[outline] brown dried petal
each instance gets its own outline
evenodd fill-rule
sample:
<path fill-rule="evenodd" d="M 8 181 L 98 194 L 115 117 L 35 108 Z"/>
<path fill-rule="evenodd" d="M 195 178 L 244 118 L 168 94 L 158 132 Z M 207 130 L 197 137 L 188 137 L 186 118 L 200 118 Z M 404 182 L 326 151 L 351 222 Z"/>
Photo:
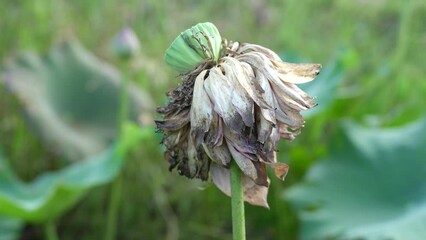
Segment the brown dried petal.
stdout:
<path fill-rule="evenodd" d="M 276 101 L 277 109 L 276 107 L 276 112 L 277 120 L 285 124 L 294 128 L 299 128 L 303 126 L 304 122 L 304 120 L 300 113 L 300 111 L 295 110 L 287 106 L 281 98 L 277 96 L 274 100 Z"/>
<path fill-rule="evenodd" d="M 245 175 L 249 177 L 254 180 L 255 182 L 258 177 L 257 170 L 253 162 L 244 155 L 235 149 L 233 145 L 232 147 L 232 144 L 228 144 L 228 147 L 231 154 L 234 160 Z"/>
<path fill-rule="evenodd" d="M 209 71 L 209 75 L 205 81 L 204 87 L 206 91 L 214 106 L 214 111 L 218 113 L 222 118 L 227 126 L 231 129 L 236 132 L 241 132 L 243 128 L 244 124 L 241 117 L 233 106 L 231 102 L 232 90 L 232 86 L 230 86 L 226 77 L 222 73 L 220 69 L 216 67 L 214 67 Z"/>
<path fill-rule="evenodd" d="M 245 99 L 241 97 L 245 93 L 243 89 L 239 88 L 235 88 L 232 94 L 232 100 L 231 100 L 233 105 L 242 118 L 243 121 L 246 127 L 251 127 L 254 125 L 254 105 L 253 101 L 249 98 Z"/>
<path fill-rule="evenodd" d="M 269 166 L 273 168 L 275 173 L 276 177 L 283 181 L 284 181 L 285 178 L 288 172 L 289 166 L 287 164 L 279 162 L 275 162 L 273 163 L 265 163 Z"/>
<path fill-rule="evenodd" d="M 266 78 L 277 86 L 291 98 L 295 101 L 303 105 L 306 105 L 305 99 L 304 99 L 296 92 L 291 88 L 290 88 L 277 76 L 277 72 L 271 67 L 272 63 L 267 57 L 260 53 L 256 52 L 248 52 L 250 53 L 243 54 L 237 57 L 241 60 L 251 65 L 256 75 L 263 74 Z"/>
<path fill-rule="evenodd" d="M 210 146 L 207 144 L 203 143 L 202 145 L 206 153 L 210 158 L 212 161 L 218 164 L 229 168 L 231 160 L 232 159 L 231 154 L 225 142 L 222 143 L 224 144 L 217 146 Z"/>
<path fill-rule="evenodd" d="M 242 178 L 243 190 L 243 194 L 244 200 L 253 205 L 261 206 L 267 208 L 269 208 L 267 201 L 268 187 L 256 185 L 249 177 L 243 176 Z M 228 196 L 232 195 L 231 194 L 230 179 L 230 173 L 229 169 L 217 166 L 216 164 L 212 164 L 210 171 L 211 171 L 212 180 L 217 187 Z M 269 182 L 269 178 L 267 181 Z"/>
<path fill-rule="evenodd" d="M 206 153 L 204 151 L 201 145 L 197 147 L 195 145 L 192 139 L 190 137 L 188 140 L 187 158 L 188 156 L 187 167 L 184 168 L 188 170 L 189 175 L 185 175 L 190 178 L 197 177 L 203 180 L 207 180 L 208 179 L 208 175 L 210 164 L 210 160 Z"/>
<path fill-rule="evenodd" d="M 280 57 L 274 52 L 271 50 L 267 48 L 256 44 L 244 43 L 240 45 L 242 46 L 238 49 L 238 52 L 242 53 L 249 52 L 259 52 L 263 54 L 269 58 L 269 59 L 278 61 L 282 61 Z"/>
<path fill-rule="evenodd" d="M 257 133 L 258 137 L 257 139 L 260 143 L 264 144 L 269 137 L 271 133 L 273 125 L 263 116 L 263 114 L 258 113 L 257 126 Z"/>
<path fill-rule="evenodd" d="M 313 80 L 320 72 L 321 68 L 321 64 L 300 64 L 290 63 L 279 61 L 271 60 L 275 68 L 278 73 L 279 78 L 283 81 L 290 83 L 297 84 L 305 83 Z"/>
<path fill-rule="evenodd" d="M 201 161 L 198 159 L 198 155 L 197 150 L 191 138 L 189 138 L 187 152 L 188 160 L 187 164 L 188 166 L 187 170 L 188 169 L 189 176 L 188 177 L 192 178 L 196 176 L 198 170 L 197 168 L 198 163 L 196 162 Z"/>
<path fill-rule="evenodd" d="M 203 139 L 205 134 L 209 129 L 213 116 L 213 109 L 212 104 L 206 93 L 204 89 L 204 80 L 207 70 L 203 70 L 196 78 L 194 86 L 192 104 L 190 112 L 191 126 L 191 130 L 197 146 L 201 143 Z"/>
<path fill-rule="evenodd" d="M 165 119 L 156 121 L 157 128 L 161 130 L 162 131 L 175 131 L 180 129 L 190 122 L 190 118 L 189 113 L 189 109 L 185 109 L 172 116 L 165 117 Z"/>
<path fill-rule="evenodd" d="M 222 119 L 215 113 L 213 113 L 213 116 L 209 130 L 206 135 L 205 138 L 204 142 L 210 146 L 217 146 L 222 144 L 223 140 L 223 128 Z"/>
<path fill-rule="evenodd" d="M 224 63 L 227 63 L 222 65 L 227 75 L 231 75 L 239 82 L 242 87 L 248 94 L 257 104 L 263 108 L 273 108 L 270 106 L 264 101 L 264 95 L 265 93 L 261 87 L 254 74 L 252 68 L 244 66 L 241 62 L 234 58 L 228 57 L 224 57 Z"/>

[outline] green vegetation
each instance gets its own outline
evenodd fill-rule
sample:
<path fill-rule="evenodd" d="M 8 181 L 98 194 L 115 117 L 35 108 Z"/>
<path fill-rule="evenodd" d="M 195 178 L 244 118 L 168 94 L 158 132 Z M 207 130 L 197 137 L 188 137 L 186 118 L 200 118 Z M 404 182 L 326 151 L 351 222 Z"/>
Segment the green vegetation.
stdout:
<path fill-rule="evenodd" d="M 102 129 L 117 124 L 119 85 L 102 85 L 114 96 L 105 103 L 101 90 L 95 103 L 81 95 L 75 99 L 66 95 L 78 90 L 69 86 L 99 73 L 98 59 L 83 57 L 93 65 L 79 66 L 80 60 L 67 62 L 54 46 L 71 39 L 104 61 L 116 66 L 108 65 L 100 78 L 120 79 L 116 69 L 121 69 L 132 84 L 138 86 L 146 102 L 152 99 L 154 103 L 140 111 L 143 129 L 129 124 L 129 137 L 122 141 L 120 153 L 126 156 L 120 177 L 121 185 L 117 221 L 117 239 L 232 239 L 230 199 L 211 184 L 188 180 L 174 172 L 170 173 L 159 143 L 161 136 L 155 132 L 152 119 L 158 118 L 153 107 L 165 104 L 165 92 L 181 81 L 164 62 L 165 50 L 180 32 L 196 23 L 209 21 L 215 24 L 223 36 L 233 40 L 260 44 L 280 53 L 285 61 L 322 63 L 324 68 L 318 79 L 303 88 L 310 94 L 318 97 L 319 108 L 306 113 L 307 119 L 301 135 L 293 142 L 281 142 L 277 159 L 290 165 L 290 171 L 284 183 L 272 177 L 269 198 L 270 211 L 245 204 L 247 239 L 322 239 L 318 236 L 344 236 L 376 239 L 383 229 L 391 228 L 393 239 L 425 239 L 423 227 L 415 222 L 424 222 L 426 197 L 421 181 L 426 164 L 424 157 L 424 116 L 426 112 L 426 59 L 424 51 L 426 44 L 426 4 L 420 0 L 398 1 L 335 1 L 325 0 L 313 1 L 279 0 L 267 1 L 164 1 L 35 0 L 31 1 L 0 1 L 0 58 L 2 62 L 0 82 L 4 83 L 10 66 L 18 66 L 22 72 L 12 78 L 27 81 L 45 79 L 43 83 L 27 86 L 47 86 L 51 89 L 63 89 L 45 95 L 35 87 L 27 87 L 46 99 L 53 111 L 68 109 L 77 115 L 58 114 L 67 120 L 67 131 L 82 135 L 81 140 L 102 146 L 111 146 L 115 134 Z M 6 199 L 2 193 L 4 179 L 19 180 L 20 188 L 6 187 L 22 191 L 21 187 L 29 187 L 48 173 L 49 181 L 84 159 L 92 153 L 81 150 L 71 136 L 45 137 L 54 131 L 38 128 L 49 121 L 34 120 L 29 103 L 38 103 L 30 93 L 26 102 L 12 91 L 10 84 L 0 84 L 0 147 L 4 161 L 14 171 L 12 179 L 10 169 L 0 162 L 0 200 Z M 111 184 L 98 185 L 114 175 L 107 171 L 100 181 L 84 185 L 85 193 L 62 203 L 68 206 L 51 213 L 54 218 L 59 239 L 102 239 L 107 231 L 107 212 L 109 207 Z M 45 226 L 33 221 L 25 223 L 1 215 L 14 213 L 4 211 L 0 205 L 0 238 L 7 236 L 13 240 L 19 231 L 21 239 L 44 239 Z M 130 25 L 141 41 L 141 53 L 127 63 L 115 58 L 109 48 L 114 37 L 125 25 Z M 22 209 L 20 217 L 24 220 L 37 219 Z M 66 69 L 68 82 L 54 82 Z M 374 202 L 366 201 L 379 188 L 387 194 L 375 195 Z M 372 215 L 355 217 L 352 211 L 358 210 Z M 72 143 L 75 150 L 61 148 L 63 142 Z M 396 215 L 398 222 L 386 226 L 387 221 Z M 58 199 L 66 198 L 66 189 L 58 193 Z M 88 108 L 67 109 L 75 103 Z M 343 181 L 340 175 L 354 177 L 349 181 Z M 74 70 L 89 66 L 80 75 Z M 346 118 L 358 124 L 342 124 Z M 335 217 L 320 217 L 324 212 Z M 359 186 L 366 186 L 365 192 L 359 190 Z M 353 196 L 341 195 L 349 191 Z M 406 219 L 398 218 L 406 212 Z M 52 196 L 39 196 L 47 200 Z M 41 221 L 53 219 L 45 216 Z M 37 67 L 41 62 L 44 71 Z M 398 130 L 386 130 L 394 126 Z M 97 112 L 93 113 L 92 103 Z"/>

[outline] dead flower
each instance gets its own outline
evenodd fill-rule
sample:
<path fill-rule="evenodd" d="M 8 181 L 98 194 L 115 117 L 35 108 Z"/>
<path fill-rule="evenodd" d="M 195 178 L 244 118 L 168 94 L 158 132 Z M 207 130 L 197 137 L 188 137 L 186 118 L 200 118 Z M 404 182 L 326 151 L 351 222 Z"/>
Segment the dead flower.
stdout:
<path fill-rule="evenodd" d="M 312 98 L 295 85 L 313 80 L 320 72 L 321 64 L 295 64 L 282 61 L 278 55 L 269 49 L 255 44 L 224 41 L 214 25 L 210 23 L 201 23 L 183 32 L 172 44 L 166 53 L 166 62 L 181 74 L 182 82 L 178 87 L 168 92 L 169 103 L 165 107 L 160 107 L 156 110 L 164 116 L 163 120 L 156 121 L 157 127 L 164 135 L 162 143 L 166 146 L 165 156 L 170 164 L 170 170 L 177 168 L 179 173 L 190 178 L 211 179 L 225 194 L 230 195 L 229 169 L 231 161 L 235 161 L 243 173 L 244 199 L 251 204 L 268 207 L 266 200 L 269 182 L 266 172 L 266 166 L 272 167 L 277 177 L 284 179 L 288 169 L 287 165 L 276 161 L 276 146 L 280 138 L 292 140 L 297 136 L 304 125 L 304 120 L 300 112 L 316 106 Z"/>

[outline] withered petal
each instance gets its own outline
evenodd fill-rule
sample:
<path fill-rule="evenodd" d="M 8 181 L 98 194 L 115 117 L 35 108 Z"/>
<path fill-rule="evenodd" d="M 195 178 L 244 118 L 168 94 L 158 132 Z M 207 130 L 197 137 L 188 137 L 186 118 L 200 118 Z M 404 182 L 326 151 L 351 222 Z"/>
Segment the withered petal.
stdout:
<path fill-rule="evenodd" d="M 168 116 L 165 117 L 164 120 L 159 120 L 155 121 L 157 128 L 162 131 L 176 131 L 182 128 L 187 124 L 188 124 L 190 120 L 189 113 L 189 109 L 184 109 L 174 115 Z"/>
<path fill-rule="evenodd" d="M 257 124 L 257 133 L 258 137 L 257 139 L 260 143 L 264 144 L 267 139 L 270 135 L 272 130 L 273 125 L 259 112 L 257 115 L 258 115 Z"/>
<path fill-rule="evenodd" d="M 251 180 L 250 178 L 243 176 L 243 186 L 244 200 L 252 204 L 253 205 L 264 207 L 268 209 L 269 209 L 269 206 L 267 202 L 268 191 L 268 187 L 264 186 L 258 185 Z M 269 179 L 267 179 L 267 180 L 269 184 Z"/>
<path fill-rule="evenodd" d="M 269 208 L 267 201 L 268 187 L 255 184 L 255 182 L 248 177 L 243 175 L 242 179 L 243 189 L 243 196 L 245 201 L 253 205 L 260 206 L 267 208 Z M 211 171 L 211 175 L 213 183 L 224 193 L 229 196 L 231 196 L 230 175 L 230 170 L 219 166 L 213 163 L 210 170 Z M 268 184 L 270 179 L 267 179 Z"/>
<path fill-rule="evenodd" d="M 279 61 L 271 60 L 273 65 L 278 73 L 279 78 L 283 81 L 288 83 L 299 84 L 309 82 L 313 80 L 320 72 L 322 66 L 319 64 L 301 64 L 291 63 Z"/>
<path fill-rule="evenodd" d="M 263 54 L 269 58 L 269 59 L 278 61 L 282 61 L 281 59 L 276 53 L 269 49 L 265 47 L 255 44 L 247 43 L 243 43 L 238 50 L 239 53 L 252 52 L 259 52 Z"/>
<path fill-rule="evenodd" d="M 285 124 L 278 123 L 277 125 L 278 127 L 278 132 L 280 137 L 286 139 L 290 141 L 292 141 L 294 140 L 296 136 L 300 134 L 300 129 L 292 129 L 292 131 L 289 130 L 289 126 Z"/>
<path fill-rule="evenodd" d="M 284 102 L 286 103 L 284 104 L 298 111 L 301 111 L 306 110 L 310 108 L 315 105 L 312 102 L 313 99 L 306 99 L 305 97 L 305 101 L 301 103 L 300 101 L 297 102 L 279 88 L 277 85 L 273 84 L 272 83 L 274 95 L 277 98 L 275 99 L 279 99 Z"/>
<path fill-rule="evenodd" d="M 289 96 L 289 97 L 298 102 L 302 104 L 306 104 L 305 102 L 306 100 L 292 88 L 290 88 L 277 76 L 277 72 L 273 69 L 271 61 L 267 57 L 260 53 L 256 52 L 248 52 L 237 57 L 251 65 L 254 70 L 256 75 L 259 74 L 263 74 L 269 81 L 273 83 Z"/>
<path fill-rule="evenodd" d="M 222 120 L 218 115 L 217 113 L 213 112 L 213 116 L 212 118 L 211 125 L 208 132 L 206 134 L 204 142 L 210 146 L 217 146 L 222 144 L 223 135 L 223 131 Z"/>
<path fill-rule="evenodd" d="M 246 134 L 243 132 L 236 133 L 232 131 L 227 127 L 223 127 L 223 133 L 227 141 L 228 147 L 231 145 L 234 146 L 235 149 L 242 154 L 247 158 L 251 160 L 256 161 L 257 159 L 255 155 L 257 151 L 256 146 L 257 139 L 255 136 Z"/>
<path fill-rule="evenodd" d="M 275 147 L 279 140 L 281 136 L 280 133 L 279 129 L 279 125 L 276 125 L 278 126 L 272 128 L 271 133 L 269 137 L 266 141 L 263 147 L 264 152 L 266 152 L 266 153 L 271 151 L 275 151 Z M 287 137 L 286 139 L 288 139 Z M 291 140 L 293 140 L 292 138 Z"/>
<path fill-rule="evenodd" d="M 252 162 L 256 169 L 257 174 L 257 178 L 255 179 L 255 183 L 258 185 L 268 187 L 269 185 L 268 178 L 266 170 L 266 165 L 264 162 L 258 161 L 252 161 Z"/>
<path fill-rule="evenodd" d="M 188 143 L 187 154 L 188 160 L 187 162 L 189 174 L 190 176 L 188 177 L 192 178 L 196 176 L 198 169 L 198 160 L 199 162 L 197 150 L 191 138 L 189 138 Z"/>
<path fill-rule="evenodd" d="M 223 57 L 224 63 L 222 66 L 226 74 L 233 77 L 234 80 L 238 81 L 240 85 L 247 93 L 256 104 L 264 108 L 273 108 L 267 104 L 264 99 L 264 95 L 265 93 L 261 86 L 257 80 L 252 68 L 246 65 L 238 60 L 234 58 L 228 57 Z"/>
<path fill-rule="evenodd" d="M 224 143 L 218 146 L 211 146 L 207 144 L 203 143 L 202 145 L 206 153 L 210 158 L 212 161 L 218 164 L 229 168 L 231 160 L 232 159 L 231 154 L 225 142 L 222 142 Z"/>
<path fill-rule="evenodd" d="M 287 125 L 295 128 L 299 128 L 303 126 L 304 122 L 304 120 L 299 111 L 290 108 L 282 102 L 282 100 L 278 97 L 274 99 L 276 101 L 276 105 L 278 106 L 276 109 L 276 116 L 278 121 Z"/>
<path fill-rule="evenodd" d="M 265 163 L 269 166 L 273 168 L 275 173 L 276 177 L 283 181 L 284 181 L 285 178 L 288 172 L 289 168 L 289 166 L 287 164 L 279 162 L 275 162 L 271 163 Z"/>
<path fill-rule="evenodd" d="M 188 140 L 187 157 L 188 161 L 180 164 L 185 164 L 188 166 L 184 168 L 187 169 L 189 174 L 186 176 L 192 178 L 197 177 L 203 180 L 207 180 L 211 161 L 201 145 L 197 147 L 194 143 L 191 137 Z"/>
<path fill-rule="evenodd" d="M 245 175 L 249 177 L 254 180 L 255 182 L 258 177 L 257 170 L 255 166 L 251 160 L 237 150 L 236 150 L 232 144 L 228 144 L 228 148 L 234 160 Z"/>
<path fill-rule="evenodd" d="M 206 91 L 214 106 L 214 111 L 218 113 L 222 118 L 227 126 L 229 126 L 233 131 L 238 132 L 242 131 L 244 124 L 241 117 L 232 104 L 231 100 L 232 92 L 232 86 L 230 86 L 226 77 L 222 73 L 220 69 L 216 67 L 210 68 L 209 75 L 204 82 L 204 86 Z"/>
<path fill-rule="evenodd" d="M 191 130 L 197 146 L 201 143 L 203 139 L 205 134 L 209 129 L 213 116 L 213 111 L 212 104 L 206 93 L 204 89 L 204 80 L 207 70 L 203 70 L 196 78 L 194 86 L 192 104 L 190 112 Z"/>

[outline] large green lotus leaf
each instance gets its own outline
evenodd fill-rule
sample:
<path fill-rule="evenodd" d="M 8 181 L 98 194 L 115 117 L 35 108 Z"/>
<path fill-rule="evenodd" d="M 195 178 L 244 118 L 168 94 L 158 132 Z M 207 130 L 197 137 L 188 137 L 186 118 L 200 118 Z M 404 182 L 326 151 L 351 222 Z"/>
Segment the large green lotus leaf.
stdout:
<path fill-rule="evenodd" d="M 16 219 L 8 218 L 4 217 L 0 217 L 0 239 L 5 240 L 14 240 L 19 238 L 20 233 L 23 226 L 23 222 Z"/>
<path fill-rule="evenodd" d="M 117 155 L 115 149 L 110 149 L 85 161 L 76 163 L 64 169 L 55 172 L 45 173 L 30 183 L 25 183 L 19 180 L 7 163 L 4 157 L 0 157 L 0 215 L 10 216 L 32 222 L 43 222 L 60 216 L 62 212 L 69 208 L 91 188 L 108 182 L 115 177 L 121 168 L 122 158 Z"/>
<path fill-rule="evenodd" d="M 119 116 L 120 87 L 122 80 L 120 73 L 112 66 L 101 61 L 86 50 L 78 42 L 65 42 L 51 51 L 44 57 L 29 53 L 23 54 L 5 63 L 1 71 L 1 80 L 20 100 L 31 123 L 47 143 L 48 147 L 66 154 L 70 159 L 81 159 L 105 149 L 116 136 L 118 125 L 117 115 Z M 139 114 L 148 114 L 152 106 L 152 100 L 143 92 L 131 84 L 128 89 L 130 97 L 129 105 L 132 119 L 136 119 Z"/>
<path fill-rule="evenodd" d="M 22 182 L 14 173 L 3 156 L 0 156 L 0 215 L 4 215 L 31 222 L 44 222 L 56 218 L 78 201 L 82 196 L 92 188 L 110 182 L 119 173 L 123 163 L 123 156 L 131 149 L 138 145 L 143 141 L 152 138 L 154 131 L 153 127 L 140 128 L 134 124 L 129 123 L 125 125 L 123 134 L 118 144 L 98 154 L 83 161 L 77 162 L 63 169 L 53 172 L 46 173 L 29 183 Z"/>
<path fill-rule="evenodd" d="M 343 127 L 345 138 L 335 138 L 334 148 L 329 158 L 319 162 L 311 168 L 307 175 L 304 183 L 295 186 L 284 194 L 298 210 L 301 221 L 301 239 L 366 239 L 419 240 L 426 239 L 426 117 L 418 121 L 403 127 L 386 129 L 364 127 L 351 122 L 346 122 Z"/>

